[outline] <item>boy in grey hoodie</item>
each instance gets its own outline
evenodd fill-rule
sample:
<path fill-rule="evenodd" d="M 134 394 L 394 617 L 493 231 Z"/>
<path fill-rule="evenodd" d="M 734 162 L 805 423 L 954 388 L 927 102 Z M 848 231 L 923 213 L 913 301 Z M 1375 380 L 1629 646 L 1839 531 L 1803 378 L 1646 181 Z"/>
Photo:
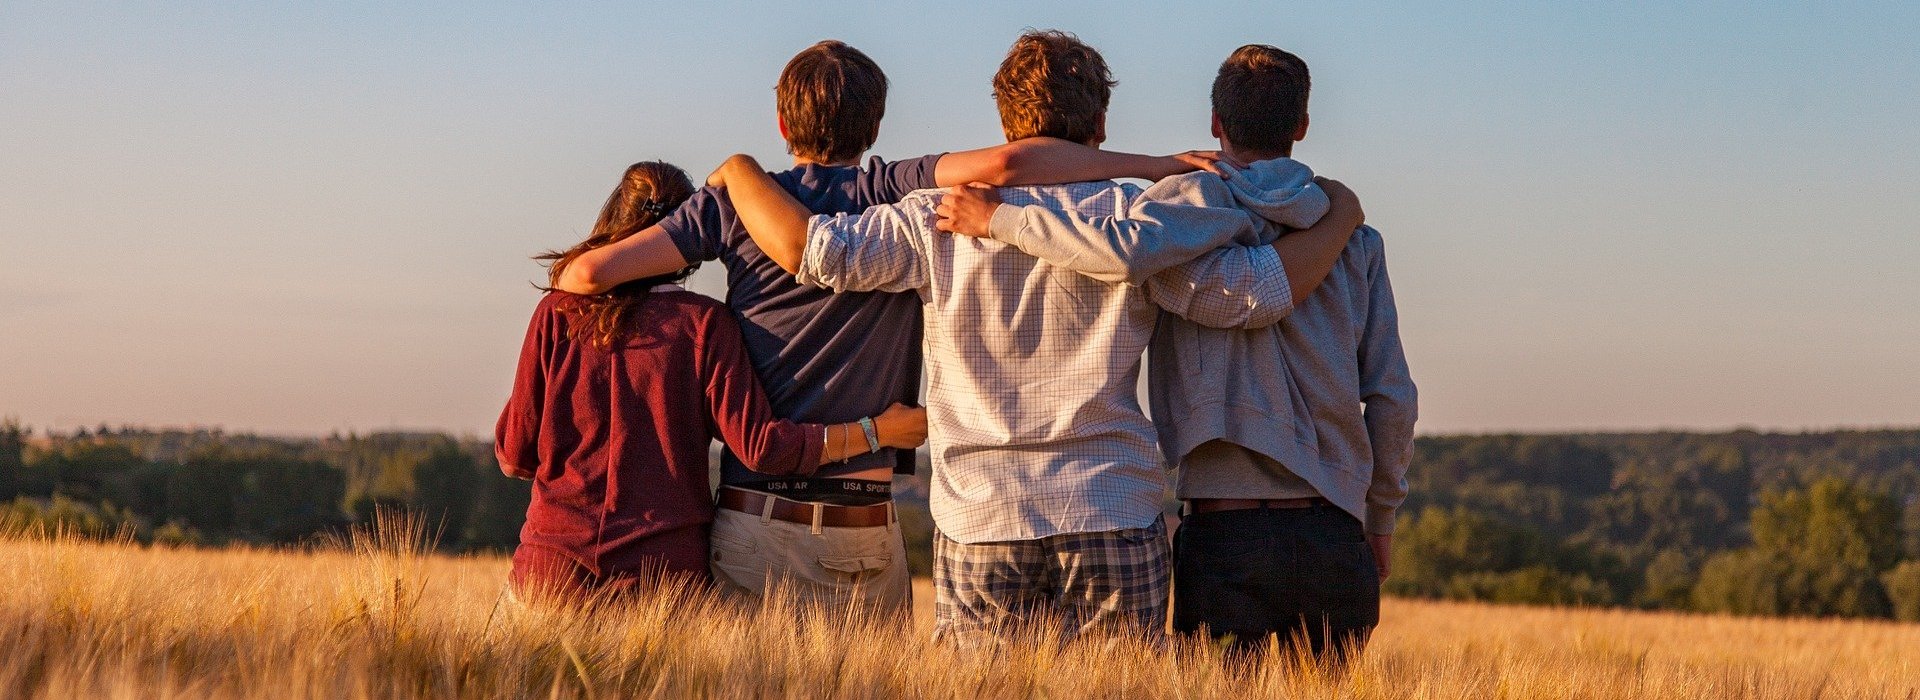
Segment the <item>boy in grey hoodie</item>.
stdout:
<path fill-rule="evenodd" d="M 1378 232 L 1361 226 L 1329 269 L 1285 269 L 1289 281 L 1324 279 L 1278 325 L 1248 329 L 1209 328 L 1163 313 L 1151 348 L 1150 393 L 1161 449 L 1179 467 L 1175 490 L 1190 510 L 1175 539 L 1175 629 L 1232 638 L 1235 650 L 1251 651 L 1276 634 L 1282 644 L 1307 646 L 1316 656 L 1336 660 L 1361 646 L 1378 620 L 1379 582 L 1386 576 L 1396 509 L 1405 498 L 1417 398 L 1398 336 L 1396 314 Z M 1272 46 L 1248 45 L 1224 62 L 1213 86 L 1214 131 L 1229 159 L 1246 165 L 1225 168 L 1226 179 L 1203 173 L 1162 180 L 1128 211 L 1092 218 L 1044 208 L 1001 206 L 986 188 L 958 188 L 941 203 L 942 229 L 1001 240 L 1037 257 L 1100 280 L 1136 283 L 1192 257 L 1194 237 L 1163 235 L 1187 206 L 1237 207 L 1256 215 L 1257 226 L 1231 243 L 1265 245 L 1318 220 L 1327 207 L 1306 166 L 1290 158 L 1292 144 L 1306 135 L 1309 73 L 1300 58 Z"/>

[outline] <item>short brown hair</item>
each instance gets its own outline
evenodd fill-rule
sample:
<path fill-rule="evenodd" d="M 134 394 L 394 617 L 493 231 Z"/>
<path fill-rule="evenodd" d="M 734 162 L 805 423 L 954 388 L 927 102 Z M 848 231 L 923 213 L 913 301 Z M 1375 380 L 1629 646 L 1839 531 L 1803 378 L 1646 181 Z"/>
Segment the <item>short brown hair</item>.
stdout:
<path fill-rule="evenodd" d="M 862 52 L 838 40 L 826 40 L 813 45 L 795 55 L 784 68 L 775 87 L 778 114 L 786 127 L 790 154 L 827 163 L 856 159 L 877 140 L 880 123 L 884 114 L 888 80 L 876 63 Z"/>
<path fill-rule="evenodd" d="M 1236 147 L 1258 152 L 1279 153 L 1288 151 L 1299 128 L 1306 118 L 1311 79 L 1306 63 L 1294 54 L 1269 45 L 1252 44 L 1240 47 L 1221 65 L 1211 91 L 1212 109 L 1219 120 L 1226 139 Z"/>
<path fill-rule="evenodd" d="M 1107 110 L 1113 86 L 1117 84 L 1101 54 L 1071 34 L 1055 30 L 1026 32 L 1015 41 L 993 79 L 993 92 L 1006 137 L 1010 141 L 1039 135 L 1086 143 L 1096 135 L 1101 118 Z"/>

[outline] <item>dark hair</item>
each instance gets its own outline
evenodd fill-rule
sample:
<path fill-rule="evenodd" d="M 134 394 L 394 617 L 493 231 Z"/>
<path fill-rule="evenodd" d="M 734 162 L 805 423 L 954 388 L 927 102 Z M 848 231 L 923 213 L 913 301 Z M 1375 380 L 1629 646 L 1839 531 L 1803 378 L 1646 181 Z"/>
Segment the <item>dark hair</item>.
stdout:
<path fill-rule="evenodd" d="M 856 159 L 877 140 L 880 123 L 884 115 L 888 80 L 876 63 L 862 52 L 838 40 L 826 40 L 813 45 L 795 55 L 784 68 L 775 87 L 778 114 L 786 127 L 789 152 L 799 157 L 826 162 Z"/>
<path fill-rule="evenodd" d="M 1097 133 L 1101 117 L 1107 109 L 1115 81 L 1099 52 L 1071 34 L 1055 30 L 1030 31 L 1016 39 L 992 80 L 993 93 L 1008 141 L 1037 136 L 1053 137 L 1081 143 L 1089 142 Z"/>
<path fill-rule="evenodd" d="M 691 196 L 694 190 L 688 175 L 680 168 L 664 162 L 650 161 L 630 165 L 604 205 L 588 238 L 568 249 L 549 251 L 534 258 L 550 261 L 548 292 L 557 284 L 566 267 L 586 252 L 621 240 L 657 222 Z M 598 347 L 609 347 L 625 333 L 631 312 L 645 301 L 647 290 L 654 285 L 682 280 L 696 269 L 695 265 L 674 273 L 622 283 L 603 294 L 581 298 L 561 307 L 561 311 L 575 317 L 571 332 L 576 339 L 584 331 L 590 332 L 589 340 Z"/>
<path fill-rule="evenodd" d="M 1212 109 L 1219 120 L 1226 139 L 1236 147 L 1262 153 L 1285 153 L 1289 151 L 1295 135 L 1306 118 L 1311 79 L 1306 63 L 1296 55 L 1272 46 L 1254 44 L 1240 47 L 1221 65 L 1211 91 Z"/>

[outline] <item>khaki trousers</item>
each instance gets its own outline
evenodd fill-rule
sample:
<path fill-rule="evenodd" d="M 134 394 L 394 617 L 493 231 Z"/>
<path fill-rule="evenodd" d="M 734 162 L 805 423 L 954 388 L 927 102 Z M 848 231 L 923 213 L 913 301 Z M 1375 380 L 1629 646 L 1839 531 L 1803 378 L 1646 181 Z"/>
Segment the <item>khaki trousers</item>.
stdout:
<path fill-rule="evenodd" d="M 911 580 L 898 521 L 883 526 L 852 528 L 817 527 L 719 508 L 711 532 L 711 568 L 716 587 L 724 593 L 752 601 L 762 601 L 771 591 L 782 590 L 833 610 L 858 606 L 879 617 L 897 617 L 906 624 L 911 622 Z"/>

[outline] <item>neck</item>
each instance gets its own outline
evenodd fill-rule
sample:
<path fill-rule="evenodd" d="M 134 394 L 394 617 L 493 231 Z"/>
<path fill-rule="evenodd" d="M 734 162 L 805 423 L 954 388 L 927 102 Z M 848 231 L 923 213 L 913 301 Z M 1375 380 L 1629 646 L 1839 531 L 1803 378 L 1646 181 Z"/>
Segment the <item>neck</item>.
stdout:
<path fill-rule="evenodd" d="M 817 159 L 795 156 L 794 161 L 795 167 L 800 167 L 808 165 L 815 165 L 825 167 L 845 167 L 856 166 L 859 162 L 858 156 L 848 159 L 837 161 L 826 161 Z"/>
<path fill-rule="evenodd" d="M 1222 143 L 1223 151 L 1229 159 L 1242 163 L 1250 163 L 1258 161 L 1287 157 L 1291 156 L 1292 143 L 1290 143 L 1281 149 L 1261 151 L 1238 148 L 1230 144 Z"/>

